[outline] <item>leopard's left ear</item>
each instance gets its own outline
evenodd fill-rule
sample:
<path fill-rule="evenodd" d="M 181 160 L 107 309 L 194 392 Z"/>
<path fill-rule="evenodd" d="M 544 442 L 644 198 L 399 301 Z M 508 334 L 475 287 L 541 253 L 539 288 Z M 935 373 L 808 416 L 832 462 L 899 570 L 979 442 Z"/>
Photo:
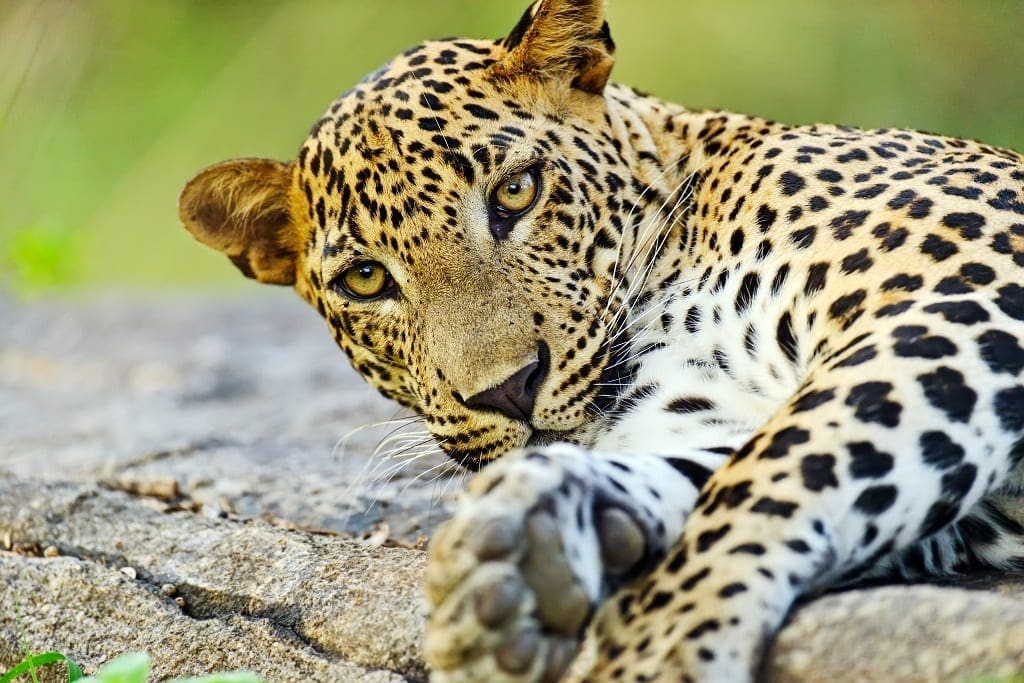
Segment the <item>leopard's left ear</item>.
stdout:
<path fill-rule="evenodd" d="M 217 164 L 201 171 L 186 183 L 179 197 L 178 205 L 179 215 L 186 229 L 199 241 L 225 254 L 245 276 L 261 282 L 286 285 L 295 284 L 301 238 L 290 216 L 289 197 L 294 168 L 293 164 L 264 159 L 238 159 Z"/>
<path fill-rule="evenodd" d="M 605 17 L 604 0 L 537 0 L 524 14 L 514 29 L 502 42 L 509 52 L 504 59 L 491 68 L 498 77 L 512 78 L 523 76 L 555 81 L 594 94 L 602 94 L 614 62 L 614 45 Z"/>

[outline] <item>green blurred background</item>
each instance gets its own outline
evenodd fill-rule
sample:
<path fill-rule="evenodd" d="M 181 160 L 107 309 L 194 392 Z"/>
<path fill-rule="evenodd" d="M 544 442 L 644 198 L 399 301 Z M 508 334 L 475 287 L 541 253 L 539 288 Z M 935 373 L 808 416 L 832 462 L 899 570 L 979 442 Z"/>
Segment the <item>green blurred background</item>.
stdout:
<path fill-rule="evenodd" d="M 196 245 L 178 225 L 173 203 L 183 180 L 204 165 L 235 156 L 293 157 L 307 130 L 331 99 L 391 56 L 421 39 L 451 35 L 497 38 L 513 25 L 529 0 L 307 0 L 0 0 L 0 290 L 30 294 L 51 289 L 243 286 L 243 280 L 224 259 Z M 831 121 L 863 126 L 909 126 L 1024 149 L 1024 0 L 611 0 L 610 21 L 619 50 L 615 79 L 693 107 L 724 107 L 790 122 Z"/>

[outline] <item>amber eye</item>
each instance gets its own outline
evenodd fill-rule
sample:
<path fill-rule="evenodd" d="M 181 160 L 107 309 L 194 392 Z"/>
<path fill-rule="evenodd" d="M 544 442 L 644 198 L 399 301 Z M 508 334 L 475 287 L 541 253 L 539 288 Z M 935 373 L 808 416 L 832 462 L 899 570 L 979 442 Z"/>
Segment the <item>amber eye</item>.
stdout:
<path fill-rule="evenodd" d="M 343 272 L 341 280 L 342 288 L 347 294 L 356 299 L 370 299 L 379 296 L 389 290 L 394 285 L 390 275 L 384 266 L 376 262 L 364 262 L 351 267 Z"/>
<path fill-rule="evenodd" d="M 493 195 L 493 201 L 496 205 L 496 209 L 500 212 L 509 215 L 516 215 L 524 212 L 532 206 L 538 191 L 536 170 L 531 168 L 517 173 L 504 181 L 498 186 Z"/>

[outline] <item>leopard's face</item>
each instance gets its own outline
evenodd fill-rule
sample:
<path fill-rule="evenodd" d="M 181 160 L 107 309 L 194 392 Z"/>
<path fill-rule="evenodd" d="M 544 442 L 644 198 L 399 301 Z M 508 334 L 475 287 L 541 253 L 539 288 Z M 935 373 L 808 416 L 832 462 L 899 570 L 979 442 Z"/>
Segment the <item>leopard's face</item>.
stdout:
<path fill-rule="evenodd" d="M 323 316 L 356 369 L 384 394 L 419 412 L 441 446 L 457 461 L 474 469 L 518 446 L 556 439 L 586 443 L 601 428 L 602 416 L 624 379 L 624 302 L 637 293 L 629 290 L 630 252 L 643 219 L 646 184 L 636 172 L 653 164 L 636 153 L 629 124 L 610 115 L 606 86 L 615 50 L 598 4 L 564 4 L 535 1 L 506 39 L 496 41 L 446 40 L 426 43 L 401 55 L 338 99 L 316 124 L 294 163 L 244 158 L 212 166 L 191 179 L 179 197 L 179 216 L 197 239 L 225 253 L 245 275 L 264 282 L 293 285 Z"/>
<path fill-rule="evenodd" d="M 614 333 L 619 298 L 609 296 L 615 284 L 619 232 L 631 208 L 629 171 L 619 167 L 602 97 L 580 92 L 557 98 L 541 89 L 512 88 L 487 68 L 499 60 L 503 47 L 492 42 L 446 41 L 429 43 L 409 51 L 341 97 L 319 121 L 301 151 L 296 170 L 301 204 L 312 230 L 305 252 L 305 286 L 300 288 L 325 316 L 336 340 L 358 370 L 375 388 L 420 413 L 442 447 L 456 460 L 473 468 L 531 440 L 580 438 L 601 412 L 602 401 L 615 391 Z"/>

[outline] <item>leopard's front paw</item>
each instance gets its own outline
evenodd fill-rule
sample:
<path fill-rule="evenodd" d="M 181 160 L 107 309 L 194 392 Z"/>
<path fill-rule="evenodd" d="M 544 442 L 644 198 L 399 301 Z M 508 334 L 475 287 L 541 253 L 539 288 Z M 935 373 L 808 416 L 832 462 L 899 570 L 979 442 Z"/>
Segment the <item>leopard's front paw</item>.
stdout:
<path fill-rule="evenodd" d="M 642 559 L 648 544 L 644 529 L 625 508 L 616 505 L 595 486 L 596 475 L 573 446 L 557 446 L 538 453 L 510 455 L 485 469 L 471 481 L 454 517 L 439 530 L 432 543 L 426 588 L 432 610 L 425 643 L 425 655 L 437 681 L 557 681 L 570 665 L 594 609 L 605 596 L 614 577 L 622 575 Z"/>

